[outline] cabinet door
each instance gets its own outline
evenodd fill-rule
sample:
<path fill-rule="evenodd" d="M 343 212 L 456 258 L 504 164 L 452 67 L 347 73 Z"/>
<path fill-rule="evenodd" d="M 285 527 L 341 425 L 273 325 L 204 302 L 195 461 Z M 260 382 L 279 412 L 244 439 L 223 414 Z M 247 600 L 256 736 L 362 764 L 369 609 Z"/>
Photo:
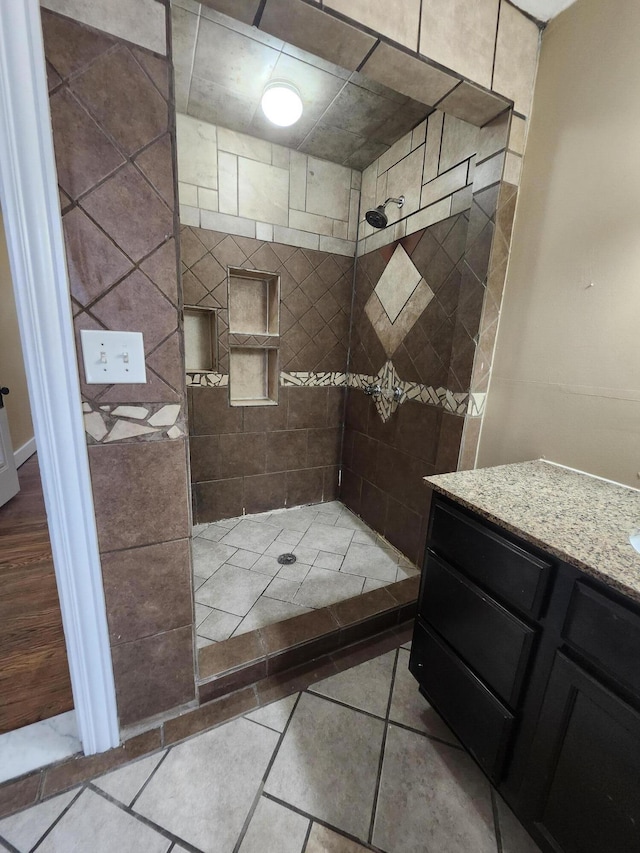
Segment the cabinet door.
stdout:
<path fill-rule="evenodd" d="M 558 652 L 550 677 L 530 758 L 530 775 L 525 785 L 529 802 L 533 803 L 533 821 L 554 846 L 565 853 L 640 853 L 640 714 L 601 685 L 562 654 Z"/>

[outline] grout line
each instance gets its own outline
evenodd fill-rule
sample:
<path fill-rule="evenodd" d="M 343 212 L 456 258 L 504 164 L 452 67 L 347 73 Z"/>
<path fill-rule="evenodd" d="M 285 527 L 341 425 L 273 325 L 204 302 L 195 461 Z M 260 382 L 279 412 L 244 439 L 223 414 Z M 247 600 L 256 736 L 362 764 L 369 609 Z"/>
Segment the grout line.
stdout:
<path fill-rule="evenodd" d="M 388 728 L 389 724 L 389 718 L 395 684 L 396 675 L 399 657 L 399 649 L 397 649 L 393 668 L 384 726 L 383 735 L 379 759 L 378 769 L 374 794 L 372 810 L 368 838 L 369 843 L 372 843 L 375 825 L 375 821 L 380 788 Z"/>
<path fill-rule="evenodd" d="M 34 850 L 39 846 L 46 836 L 50 834 L 53 829 L 61 820 L 77 801 L 85 788 L 85 785 L 81 785 L 77 793 L 63 810 L 42 835 L 38 839 L 34 846 L 29 850 Z"/>
<path fill-rule="evenodd" d="M 233 849 L 233 853 L 238 853 L 239 850 L 260 801 L 261 800 L 264 787 L 264 778 L 260 783 L 253 801 L 239 834 Z"/>
<path fill-rule="evenodd" d="M 173 833 L 139 813 L 134 811 L 129 807 L 124 805 L 119 801 L 110 795 L 95 786 L 91 783 L 88 783 L 85 788 L 98 795 L 143 824 L 152 829 L 175 844 L 176 843 L 182 846 L 190 853 L 204 853 L 204 851 L 177 835 Z"/>
<path fill-rule="evenodd" d="M 0 845 L 4 845 L 9 852 L 10 853 L 21 853 L 21 851 L 8 842 L 4 837 L 0 835 Z"/>
<path fill-rule="evenodd" d="M 349 840 L 374 853 L 380 853 L 379 849 L 374 848 L 366 841 L 345 831 L 339 827 L 313 815 L 288 802 L 266 792 L 263 795 L 268 799 L 277 804 L 282 806 L 299 815 L 306 818 L 312 822 L 322 826 L 337 834 L 341 837 Z"/>
<path fill-rule="evenodd" d="M 303 844 L 301 853 L 306 853 L 309 839 L 312 829 L 313 825 L 313 821 L 310 820 L 308 826 L 307 830 Z"/>
<path fill-rule="evenodd" d="M 494 827 L 496 839 L 497 853 L 503 853 L 503 847 L 501 830 L 500 825 L 497 801 L 497 793 L 492 785 L 490 791 L 492 808 L 494 823 Z"/>
<path fill-rule="evenodd" d="M 496 26 L 494 42 L 493 47 L 493 56 L 491 76 L 491 83 L 490 87 L 493 92 L 494 88 L 495 68 L 496 63 L 497 51 L 497 45 L 499 32 L 501 12 L 502 10 L 502 0 L 501 1 L 498 6 L 498 10 L 496 22 Z"/>
<path fill-rule="evenodd" d="M 344 708 L 364 715 L 379 722 L 384 722 L 386 718 L 363 709 L 346 703 L 326 695 L 313 690 L 314 685 L 321 682 L 316 682 L 307 687 L 303 692 L 311 693 L 316 697 L 327 701 Z M 326 676 L 329 678 L 339 675 L 352 669 L 361 664 L 355 664 L 354 666 L 336 673 L 332 676 Z M 362 661 L 362 664 L 375 660 L 375 657 Z"/>
<path fill-rule="evenodd" d="M 134 808 L 133 807 L 151 780 L 167 757 L 172 748 L 173 747 L 169 747 L 159 761 L 146 780 L 129 805 L 130 808 Z"/>

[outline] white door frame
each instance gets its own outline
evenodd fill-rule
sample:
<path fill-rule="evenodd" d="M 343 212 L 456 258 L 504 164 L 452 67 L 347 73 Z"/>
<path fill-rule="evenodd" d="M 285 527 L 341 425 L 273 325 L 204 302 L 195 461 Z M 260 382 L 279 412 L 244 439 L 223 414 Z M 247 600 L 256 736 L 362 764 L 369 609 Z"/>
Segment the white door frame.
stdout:
<path fill-rule="evenodd" d="M 51 128 L 42 35 L 38 0 L 0 0 L 0 193 L 37 446 L 78 727 L 85 754 L 97 753 L 118 745 L 119 738 L 115 692 L 87 452 L 80 401 L 80 393 Z"/>

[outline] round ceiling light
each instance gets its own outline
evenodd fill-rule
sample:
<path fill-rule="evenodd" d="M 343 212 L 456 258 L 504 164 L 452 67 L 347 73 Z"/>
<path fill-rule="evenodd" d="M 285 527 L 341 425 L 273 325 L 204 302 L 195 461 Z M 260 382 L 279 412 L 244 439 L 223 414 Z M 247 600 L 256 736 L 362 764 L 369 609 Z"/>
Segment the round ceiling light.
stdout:
<path fill-rule="evenodd" d="M 297 89 L 292 84 L 284 82 L 272 82 L 265 88 L 261 102 L 262 109 L 267 119 L 277 126 L 286 127 L 293 125 L 300 119 L 303 111 L 303 105 L 301 97 Z"/>

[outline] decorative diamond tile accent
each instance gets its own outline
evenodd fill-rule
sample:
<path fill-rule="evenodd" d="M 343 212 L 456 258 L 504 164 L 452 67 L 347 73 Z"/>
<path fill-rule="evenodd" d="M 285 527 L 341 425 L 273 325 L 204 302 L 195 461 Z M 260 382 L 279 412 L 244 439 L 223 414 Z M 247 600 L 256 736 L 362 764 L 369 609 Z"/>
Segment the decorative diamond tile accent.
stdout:
<path fill-rule="evenodd" d="M 376 286 L 375 291 L 391 323 L 395 323 L 400 313 L 419 284 L 422 277 L 401 245 L 398 245 Z"/>
<path fill-rule="evenodd" d="M 388 358 L 393 355 L 433 298 L 434 293 L 412 262 L 403 247 L 399 244 L 366 303 L 364 309 Z"/>

